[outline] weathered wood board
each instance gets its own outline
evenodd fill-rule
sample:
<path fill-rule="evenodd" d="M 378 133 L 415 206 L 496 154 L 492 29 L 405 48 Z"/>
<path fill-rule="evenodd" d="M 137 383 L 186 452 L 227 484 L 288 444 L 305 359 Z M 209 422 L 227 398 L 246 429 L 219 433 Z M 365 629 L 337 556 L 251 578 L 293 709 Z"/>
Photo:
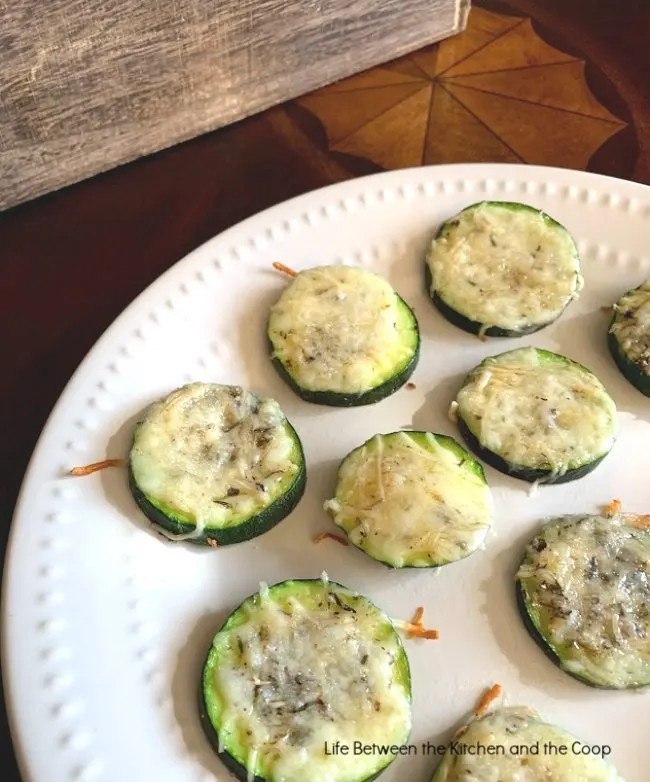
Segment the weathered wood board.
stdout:
<path fill-rule="evenodd" d="M 0 0 L 0 210 L 224 125 L 465 29 L 469 0 L 46 0 Z"/>

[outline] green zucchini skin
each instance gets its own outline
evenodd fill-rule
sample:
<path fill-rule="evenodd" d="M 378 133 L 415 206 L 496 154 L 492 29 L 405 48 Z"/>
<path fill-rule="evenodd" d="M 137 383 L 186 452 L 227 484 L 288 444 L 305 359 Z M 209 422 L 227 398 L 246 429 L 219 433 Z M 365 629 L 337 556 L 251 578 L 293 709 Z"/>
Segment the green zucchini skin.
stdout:
<path fill-rule="evenodd" d="M 644 584 L 650 569 L 650 533 L 628 526 L 624 516 L 612 517 L 579 515 L 561 517 L 547 522 L 527 547 L 515 577 L 516 601 L 523 624 L 535 642 L 553 664 L 568 675 L 592 688 L 607 690 L 638 690 L 650 686 L 650 667 L 647 653 L 638 651 L 620 630 L 612 639 L 609 630 L 612 616 L 633 617 L 633 642 L 644 638 L 644 625 L 647 621 L 643 614 L 627 613 L 619 602 L 632 601 L 639 584 L 627 580 L 631 572 Z M 544 608 L 550 599 L 552 607 L 549 611 L 553 620 L 574 614 L 578 619 L 564 636 L 560 631 L 559 639 L 553 637 L 553 623 L 544 618 Z M 559 552 L 574 552 L 559 562 L 560 573 L 580 573 L 572 582 L 571 576 L 557 577 L 552 566 L 544 565 L 543 552 L 548 551 L 560 556 Z M 607 592 L 610 588 L 612 571 L 626 586 L 621 590 L 627 597 L 621 598 L 617 586 L 613 587 L 617 602 L 613 605 L 607 601 Z M 595 583 L 598 610 L 595 618 L 590 603 L 595 594 L 580 590 L 583 583 Z M 541 557 L 543 580 L 525 569 L 531 566 L 538 567 Z M 644 590 L 631 606 L 644 610 Z M 588 622 L 594 622 L 600 633 L 595 640 Z M 549 591 L 549 580 L 558 588 L 559 598 Z M 593 571 L 582 573 L 580 563 L 588 562 Z M 558 549 L 552 548 L 559 540 L 562 546 Z M 555 599 L 560 600 L 559 607 L 552 605 Z M 586 611 L 586 631 L 582 623 Z M 612 659 L 620 667 L 612 669 Z"/>
<path fill-rule="evenodd" d="M 624 782 L 617 771 L 602 755 L 582 754 L 574 750 L 574 745 L 585 745 L 575 735 L 554 724 L 545 722 L 535 710 L 521 706 L 509 706 L 499 708 L 469 722 L 459 737 L 453 739 L 433 774 L 432 782 L 462 782 L 492 780 L 507 782 L 517 779 L 536 781 L 577 782 L 585 780 L 592 782 Z M 564 752 L 548 753 L 540 750 L 548 743 L 564 747 Z M 502 751 L 480 753 L 477 748 L 489 746 Z M 537 747 L 538 753 L 528 753 L 520 750 L 524 747 Z M 470 751 L 466 754 L 461 750 L 465 744 Z"/>
<path fill-rule="evenodd" d="M 562 660 L 538 630 L 531 617 L 520 580 L 517 580 L 515 586 L 516 598 L 516 602 L 519 613 L 525 627 L 544 654 L 554 665 L 564 672 L 581 682 L 595 689 L 610 689 L 603 685 L 597 684 L 588 678 L 567 670 L 563 666 Z"/>
<path fill-rule="evenodd" d="M 620 345 L 616 336 L 610 331 L 608 331 L 607 340 L 609 352 L 622 375 L 639 391 L 646 397 L 650 397 L 650 376 L 641 370 L 639 366 L 626 356 Z M 615 315 L 610 324 L 610 329 L 615 320 Z"/>
<path fill-rule="evenodd" d="M 363 406 L 376 403 L 394 393 L 408 381 L 417 365 L 420 353 L 420 331 L 414 312 L 383 277 L 362 268 L 335 265 L 312 268 L 298 274 L 271 308 L 266 326 L 267 345 L 270 359 L 278 374 L 297 396 L 309 403 L 337 407 Z"/>
<path fill-rule="evenodd" d="M 291 426 L 296 438 L 296 442 L 299 447 L 302 467 L 290 488 L 274 502 L 259 513 L 238 525 L 221 529 L 206 527 L 200 535 L 188 537 L 186 542 L 199 545 L 208 545 L 211 540 L 219 546 L 235 544 L 250 540 L 272 529 L 291 513 L 299 503 L 305 491 L 307 478 L 305 464 L 305 458 L 299 438 Z M 163 511 L 151 502 L 136 484 L 130 464 L 128 472 L 130 490 L 134 500 L 140 509 L 152 524 L 174 535 L 190 535 L 196 526 Z"/>
<path fill-rule="evenodd" d="M 201 725 L 210 745 L 221 761 L 231 774 L 241 782 L 248 782 L 249 778 L 247 768 L 225 750 L 220 751 L 219 746 L 219 738 L 208 716 L 206 699 L 201 683 L 199 689 L 199 717 Z M 253 782 L 269 782 L 257 775 L 253 775 Z M 207 664 L 209 653 L 204 662 L 204 666 Z"/>
<path fill-rule="evenodd" d="M 241 387 L 218 384 L 193 383 L 178 388 L 148 407 L 134 429 L 128 464 L 128 484 L 135 503 L 167 539 L 211 546 L 228 545 L 246 541 L 271 529 L 290 513 L 304 494 L 306 483 L 306 464 L 301 439 L 276 402 L 271 399 L 263 399 Z M 281 458 L 273 457 L 274 449 L 280 448 Z"/>
<path fill-rule="evenodd" d="M 389 569 L 427 569 L 443 567 L 465 559 L 479 549 L 492 524 L 493 502 L 482 465 L 450 436 L 424 431 L 409 430 L 374 436 L 353 450 L 343 459 L 338 468 L 334 498 L 325 502 L 325 509 L 353 546 Z M 386 491 L 385 496 L 377 498 L 376 489 L 368 485 L 363 476 L 368 464 L 374 464 L 376 450 L 380 445 L 383 456 L 391 462 L 386 474 L 397 474 L 402 467 L 402 486 L 408 486 L 409 514 L 413 523 L 419 502 L 433 515 L 436 504 L 446 513 L 444 525 L 440 528 L 436 549 L 416 554 L 412 553 L 432 525 L 430 516 L 417 541 L 411 536 L 393 551 L 388 549 L 381 523 L 364 516 L 363 510 L 355 510 L 353 523 L 345 512 L 346 498 L 357 508 L 368 503 L 375 506 L 389 503 L 386 513 L 391 525 L 390 537 L 404 519 L 399 489 Z M 427 473 L 428 461 L 438 459 L 438 470 L 446 470 L 444 479 L 429 479 Z M 424 503 L 418 492 L 425 480 L 433 480 L 428 486 L 439 496 L 435 502 L 427 495 Z M 453 513 L 457 524 L 467 525 L 470 519 L 476 524 L 473 530 L 460 533 L 452 526 Z M 354 529 L 362 522 L 368 525 L 363 535 L 357 536 Z M 429 453 L 424 465 L 420 449 Z M 472 502 L 467 502 L 467 496 L 472 496 Z M 451 492 L 455 482 L 456 493 Z"/>
<path fill-rule="evenodd" d="M 248 772 L 245 766 L 226 751 L 219 751 L 219 739 L 207 715 L 207 707 L 202 690 L 199 696 L 199 715 L 202 727 L 209 742 L 213 750 L 230 773 L 240 782 L 249 782 Z M 372 782 L 380 777 L 385 770 L 385 768 L 364 779 L 356 782 Z M 252 782 L 269 782 L 269 780 L 254 774 Z"/>
<path fill-rule="evenodd" d="M 462 400 L 458 408 L 458 427 L 464 441 L 473 453 L 493 468 L 512 477 L 532 483 L 549 484 L 560 484 L 580 479 L 596 469 L 606 456 L 610 453 L 616 438 L 616 407 L 611 397 L 598 379 L 587 367 L 567 357 L 540 348 L 526 347 L 508 351 L 487 357 L 467 374 L 458 395 L 458 400 L 470 388 L 470 410 L 464 409 Z M 507 368 L 512 360 L 515 371 L 518 364 L 536 366 L 540 371 L 548 369 L 552 375 L 555 367 L 562 371 L 570 369 L 576 373 L 576 379 L 583 374 L 589 381 L 588 387 L 597 401 L 597 406 L 601 411 L 605 405 L 610 413 L 609 432 L 601 422 L 598 430 L 599 450 L 586 461 L 570 466 L 548 460 L 551 466 L 534 466 L 512 459 L 508 459 L 486 447 L 472 430 L 466 418 L 478 414 L 475 404 L 472 413 L 471 390 L 483 373 L 490 375 L 500 366 Z M 549 399 L 540 395 L 528 412 L 528 420 L 542 401 L 547 404 Z M 541 393 L 536 389 L 523 389 L 520 399 L 530 399 L 530 393 Z M 589 403 L 582 397 L 579 404 L 580 409 Z M 518 443 L 525 442 L 523 436 L 515 439 Z M 538 383 L 544 382 L 542 373 Z M 533 356 L 537 364 L 532 363 Z M 573 407 L 574 414 L 576 406 L 574 402 Z M 480 409 L 481 417 L 484 410 Z"/>
<path fill-rule="evenodd" d="M 469 333 L 482 336 L 502 338 L 515 338 L 532 334 L 545 328 L 557 320 L 573 300 L 568 298 L 563 308 L 552 317 L 541 321 L 537 321 L 515 328 L 510 328 L 483 323 L 452 307 L 437 290 L 433 290 L 434 280 L 427 257 L 424 266 L 424 282 L 427 295 L 442 315 L 453 325 Z M 575 298 L 582 284 L 577 249 L 566 228 L 556 220 L 541 210 L 523 203 L 496 201 L 482 201 L 470 205 L 442 224 L 434 235 L 434 242 L 446 235 L 457 225 L 460 217 L 481 208 L 503 209 L 512 212 L 523 212 L 533 214 L 541 219 L 547 227 L 563 232 L 572 241 L 578 276 Z"/>
<path fill-rule="evenodd" d="M 404 386 L 412 376 L 419 362 L 421 341 L 419 330 L 416 321 L 417 337 L 417 342 L 414 353 L 408 363 L 386 382 L 372 389 L 359 393 L 343 393 L 328 391 L 309 390 L 300 386 L 286 369 L 279 359 L 272 357 L 271 361 L 278 374 L 297 396 L 307 402 L 324 406 L 339 407 L 349 407 L 364 406 L 374 404 L 390 396 Z M 404 300 L 398 297 L 405 308 L 409 309 L 415 321 L 415 316 Z M 273 346 L 270 340 L 267 340 L 269 354 L 273 354 Z"/>
<path fill-rule="evenodd" d="M 650 307 L 650 278 L 640 285 L 626 292 L 614 305 L 614 314 L 609 323 L 607 341 L 610 354 L 622 375 L 639 391 L 644 395 L 650 397 L 650 326 L 648 326 L 648 311 Z"/>
<path fill-rule="evenodd" d="M 549 485 L 555 485 L 570 482 L 582 478 L 595 470 L 608 454 L 604 454 L 588 464 L 568 470 L 563 474 L 554 475 L 550 470 L 536 469 L 515 465 L 507 461 L 497 454 L 482 446 L 462 418 L 459 418 L 458 427 L 463 439 L 473 453 L 484 462 L 498 471 L 515 478 L 528 482 Z"/>
<path fill-rule="evenodd" d="M 209 716 L 210 709 L 206 693 L 210 686 L 208 679 L 209 663 L 214 650 L 212 646 L 204 659 L 198 694 L 198 711 L 202 728 L 212 748 L 229 771 L 241 782 L 249 782 L 247 767 L 225 747 L 220 749 L 219 735 Z M 409 706 L 412 698 L 411 689 L 411 676 L 408 658 L 398 634 L 394 631 L 398 646 L 398 663 L 402 684 L 406 689 Z M 303 584 L 319 586 L 323 584 L 322 579 L 292 579 L 269 586 L 269 591 L 279 588 L 290 587 Z M 251 595 L 238 606 L 226 619 L 218 630 L 217 635 L 227 628 L 234 621 L 244 605 L 255 595 Z M 357 778 L 352 782 L 371 782 L 379 777 L 394 760 L 392 757 L 380 770 L 368 776 Z M 350 593 L 352 591 L 338 582 L 328 581 L 328 589 L 341 590 Z M 274 782 L 272 777 L 262 777 L 256 774 L 253 778 L 254 782 Z M 368 602 L 373 608 L 377 608 L 369 599 L 355 592 L 356 598 Z M 351 777 L 345 777 L 347 782 Z"/>
<path fill-rule="evenodd" d="M 424 280 L 426 293 L 440 313 L 453 325 L 471 334 L 500 338 L 515 338 L 529 335 L 541 330 L 557 320 L 560 316 L 543 323 L 532 324 L 528 327 L 515 330 L 491 326 L 485 329 L 484 324 L 467 317 L 451 307 L 439 296 L 437 292 L 431 293 L 433 280 L 429 266 L 425 264 Z"/>

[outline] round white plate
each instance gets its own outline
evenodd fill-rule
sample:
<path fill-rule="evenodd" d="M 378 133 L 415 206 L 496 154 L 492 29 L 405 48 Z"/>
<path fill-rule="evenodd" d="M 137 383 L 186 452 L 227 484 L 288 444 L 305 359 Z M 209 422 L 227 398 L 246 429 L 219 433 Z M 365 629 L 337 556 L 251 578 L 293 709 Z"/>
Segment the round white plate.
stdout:
<path fill-rule="evenodd" d="M 414 681 L 414 743 L 444 741 L 489 684 L 502 683 L 507 703 L 531 705 L 590 744 L 611 746 L 611 759 L 629 782 L 647 780 L 646 740 L 642 734 L 650 707 L 650 694 L 598 691 L 571 679 L 548 661 L 523 628 L 514 601 L 513 575 L 525 544 L 545 515 L 595 510 L 617 496 L 629 511 L 650 511 L 645 458 L 650 437 L 650 402 L 624 380 L 607 354 L 605 339 L 609 315 L 600 310 L 650 275 L 650 189 L 633 183 L 565 170 L 499 165 L 459 165 L 396 171 L 335 185 L 279 205 L 210 240 L 161 277 L 118 318 L 78 369 L 52 413 L 29 467 L 14 518 L 5 574 L 3 615 L 4 673 L 9 713 L 21 769 L 27 782 L 208 782 L 231 779 L 204 739 L 197 717 L 197 688 L 200 666 L 211 639 L 224 617 L 262 582 L 318 576 L 324 569 L 335 579 L 368 595 L 394 618 L 409 618 L 416 606 L 425 606 L 425 623 L 440 630 L 439 641 L 406 640 Z M 436 570 L 392 572 L 351 547 L 311 542 L 317 532 L 333 528 L 321 505 L 332 493 L 336 466 L 346 453 L 375 433 L 410 427 L 458 436 L 446 413 L 464 373 L 487 355 L 527 343 L 563 353 L 591 367 L 612 393 L 620 411 L 620 436 L 611 454 L 595 472 L 580 481 L 527 494 L 529 486 L 487 468 L 496 503 L 496 524 L 485 550 L 459 563 Z M 272 531 L 251 542 L 216 550 L 168 543 L 149 530 L 130 497 L 122 468 L 82 478 L 65 476 L 71 466 L 127 454 L 135 417 L 150 401 L 190 379 L 242 384 L 278 399 L 303 439 L 308 463 L 308 490 L 297 510 Z M 422 356 L 413 378 L 416 390 L 403 389 L 375 406 L 345 410 L 302 403 L 279 379 L 266 356 L 264 327 L 268 309 L 287 281 L 270 267 L 276 260 L 298 269 L 335 262 L 368 267 L 386 276 L 416 311 L 423 337 Z M 527 202 L 545 210 L 567 226 L 578 242 L 586 284 L 581 296 L 554 325 L 528 338 L 484 342 L 451 326 L 434 308 L 423 291 L 423 256 L 438 224 L 468 204 L 486 198 Z M 381 780 L 429 780 L 439 758 L 422 753 L 397 759 Z"/>

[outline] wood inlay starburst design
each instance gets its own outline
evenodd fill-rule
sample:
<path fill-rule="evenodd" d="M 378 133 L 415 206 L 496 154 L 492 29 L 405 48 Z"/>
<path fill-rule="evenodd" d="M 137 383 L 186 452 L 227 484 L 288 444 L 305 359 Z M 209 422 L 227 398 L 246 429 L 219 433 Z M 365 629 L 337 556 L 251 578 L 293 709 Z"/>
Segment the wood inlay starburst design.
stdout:
<path fill-rule="evenodd" d="M 552 47 L 536 34 L 530 19 L 497 14 L 475 6 L 471 13 L 468 28 L 464 33 L 400 59 L 322 89 L 297 100 L 297 104 L 319 119 L 325 131 L 329 151 L 367 159 L 382 168 L 389 169 L 428 164 L 462 162 L 519 162 L 584 169 L 597 149 L 627 125 L 596 100 L 586 83 L 584 61 Z"/>

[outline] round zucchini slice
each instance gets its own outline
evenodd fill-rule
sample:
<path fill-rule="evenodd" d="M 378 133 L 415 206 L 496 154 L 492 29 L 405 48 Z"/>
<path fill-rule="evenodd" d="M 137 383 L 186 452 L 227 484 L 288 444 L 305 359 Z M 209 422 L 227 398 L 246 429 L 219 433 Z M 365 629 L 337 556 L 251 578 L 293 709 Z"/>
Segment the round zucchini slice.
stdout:
<path fill-rule="evenodd" d="M 599 380 L 585 367 L 563 356 L 539 348 L 525 347 L 489 357 L 470 372 L 456 398 L 459 428 L 466 442 L 477 455 L 497 470 L 526 481 L 544 483 L 560 483 L 578 479 L 593 470 L 612 448 L 617 433 L 617 416 L 615 404 Z"/>
<path fill-rule="evenodd" d="M 322 266 L 299 273 L 287 287 L 271 309 L 267 330 L 272 361 L 281 376 L 302 399 L 313 403 L 335 406 L 359 406 L 377 402 L 399 389 L 412 375 L 419 357 L 420 338 L 418 324 L 413 312 L 386 280 L 364 269 L 341 266 Z"/>
<path fill-rule="evenodd" d="M 306 480 L 305 460 L 299 437 L 274 400 L 261 398 L 237 386 L 194 383 L 179 388 L 150 407 L 136 426 L 129 461 L 130 487 L 135 500 L 150 521 L 168 538 L 212 545 L 223 545 L 241 542 L 261 534 L 277 524 L 293 510 L 303 494 Z"/>
<path fill-rule="evenodd" d="M 555 519 L 545 525 L 527 548 L 525 556 L 517 574 L 516 584 L 521 614 L 532 636 L 553 661 L 569 674 L 593 686 L 612 689 L 626 689 L 650 686 L 650 532 L 633 526 L 636 517 L 585 515 Z"/>
<path fill-rule="evenodd" d="M 355 745 L 404 745 L 411 730 L 411 690 L 409 665 L 402 643 L 389 618 L 366 598 L 323 576 L 320 580 L 291 580 L 261 589 L 234 612 L 215 636 L 204 666 L 201 685 L 201 715 L 206 733 L 223 761 L 239 779 L 266 782 L 370 782 L 395 759 L 391 753 L 360 754 L 353 751 Z"/>
<path fill-rule="evenodd" d="M 543 212 L 530 206 L 518 203 L 485 201 L 470 206 L 441 226 L 433 242 L 425 265 L 426 285 L 433 302 L 449 321 L 468 332 L 497 337 L 514 337 L 532 333 L 556 320 L 572 300 L 578 296 L 583 284 L 578 253 L 574 240 L 563 226 Z"/>
<path fill-rule="evenodd" d="M 433 777 L 432 782 L 497 782 L 590 782 L 624 782 L 615 769 L 606 759 L 610 751 L 610 746 L 583 743 L 563 729 L 543 721 L 536 711 L 525 707 L 509 707 L 500 709 L 472 722 L 458 739 L 451 742 Z"/>
<path fill-rule="evenodd" d="M 614 306 L 615 313 L 609 327 L 608 344 L 611 355 L 625 378 L 646 396 L 650 396 L 650 280 L 647 280 L 639 287 L 625 294 Z"/>
<path fill-rule="evenodd" d="M 437 567 L 465 558 L 482 544 L 492 523 L 492 496 L 481 465 L 451 437 L 427 432 L 401 431 L 373 437 L 346 457 L 339 467 L 334 498 L 325 502 L 325 509 L 345 532 L 352 543 L 371 557 L 394 568 L 411 567 Z"/>

